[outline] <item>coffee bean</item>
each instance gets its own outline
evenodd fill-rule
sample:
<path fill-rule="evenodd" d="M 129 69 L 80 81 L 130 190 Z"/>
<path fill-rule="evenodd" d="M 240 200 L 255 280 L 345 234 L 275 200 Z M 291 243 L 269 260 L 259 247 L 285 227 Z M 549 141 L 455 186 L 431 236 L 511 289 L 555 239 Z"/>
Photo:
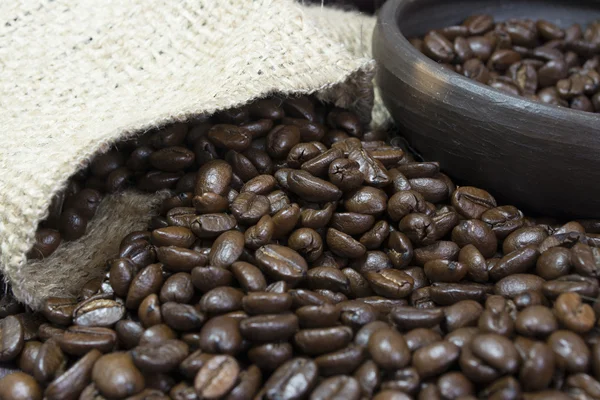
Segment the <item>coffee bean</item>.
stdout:
<path fill-rule="evenodd" d="M 200 300 L 199 304 L 202 311 L 209 314 L 224 314 L 228 312 L 240 310 L 242 309 L 242 301 L 244 294 L 238 289 L 231 287 L 221 286 L 213 289 L 204 294 Z"/>
<path fill-rule="evenodd" d="M 409 330 L 417 328 L 431 328 L 436 326 L 443 320 L 444 316 L 443 310 L 438 308 L 434 309 L 419 309 L 414 307 L 400 306 L 392 309 L 390 313 L 390 318 L 397 326 L 401 330 Z"/>
<path fill-rule="evenodd" d="M 292 304 L 292 296 L 288 293 L 253 292 L 243 297 L 242 302 L 243 309 L 250 315 L 271 314 L 276 314 L 285 312 L 289 310 Z"/>
<path fill-rule="evenodd" d="M 294 358 L 281 365 L 271 376 L 265 384 L 265 392 L 266 398 L 271 399 L 285 398 L 294 399 L 300 399 L 308 395 L 317 382 L 318 368 L 314 361 L 304 358 Z"/>
<path fill-rule="evenodd" d="M 146 298 L 150 294 L 158 292 L 163 283 L 163 280 L 161 264 L 152 264 L 139 271 L 133 280 L 128 290 L 125 304 L 128 309 L 137 309 L 145 297 Z"/>
<path fill-rule="evenodd" d="M 244 192 L 239 194 L 231 204 L 230 207 L 233 215 L 237 221 L 243 224 L 250 225 L 255 224 L 262 216 L 267 214 L 269 211 L 270 204 L 268 199 L 264 196 L 249 192 Z"/>
<path fill-rule="evenodd" d="M 461 300 L 443 309 L 444 317 L 443 323 L 447 331 L 451 332 L 457 329 L 470 326 L 475 326 L 480 316 L 483 311 L 483 307 L 478 302 L 471 300 Z"/>
<path fill-rule="evenodd" d="M 248 351 L 248 358 L 262 370 L 271 371 L 275 370 L 281 365 L 292 358 L 293 354 L 292 346 L 289 343 L 285 342 L 283 343 L 269 343 L 255 346 Z"/>
<path fill-rule="evenodd" d="M 516 250 L 507 254 L 494 265 L 489 271 L 489 275 L 491 279 L 496 281 L 512 274 L 523 273 L 527 272 L 530 268 L 534 266 L 539 256 L 539 251 L 533 246 L 528 246 Z"/>
<path fill-rule="evenodd" d="M 160 302 L 165 303 L 171 301 L 182 303 L 188 303 L 192 298 L 194 294 L 194 289 L 190 273 L 180 272 L 172 275 L 165 281 L 160 291 Z"/>
<path fill-rule="evenodd" d="M 559 322 L 569 330 L 579 333 L 585 333 L 592 329 L 596 322 L 596 318 L 593 310 L 590 305 L 582 303 L 581 296 L 576 293 L 562 293 L 556 300 L 554 304 L 554 312 Z"/>
<path fill-rule="evenodd" d="M 45 300 L 41 311 L 45 318 L 46 318 L 51 322 L 60 325 L 66 325 L 71 324 L 73 312 L 77 304 L 76 300 L 71 298 L 64 298 L 52 297 Z"/>
<path fill-rule="evenodd" d="M 425 378 L 439 375 L 449 369 L 452 364 L 458 360 L 460 348 L 451 342 L 441 341 L 420 348 L 413 354 L 413 362 L 420 378 Z"/>
<path fill-rule="evenodd" d="M 235 354 L 241 350 L 243 339 L 240 332 L 239 321 L 227 316 L 218 316 L 210 319 L 205 323 L 200 332 L 200 340 L 199 345 L 202 350 L 214 354 Z"/>
<path fill-rule="evenodd" d="M 0 379 L 0 395 L 2 399 L 11 400 L 19 400 L 23 399 L 34 400 L 42 400 L 42 390 L 40 386 L 33 377 L 22 372 L 14 372 Z"/>
<path fill-rule="evenodd" d="M 94 327 L 88 327 L 72 326 L 65 331 L 57 340 L 58 344 L 63 351 L 68 354 L 78 356 L 82 356 L 94 349 L 98 350 L 103 353 L 107 353 L 113 350 L 117 342 L 117 336 L 116 332 L 108 328 Z"/>
<path fill-rule="evenodd" d="M 56 339 L 52 338 L 43 343 L 43 344 L 40 348 L 33 369 L 33 374 L 38 382 L 46 383 L 52 380 L 63 372 L 67 361 L 61 349 L 58 344 Z"/>
<path fill-rule="evenodd" d="M 503 252 L 506 254 L 510 253 L 515 250 L 531 245 L 538 245 L 542 243 L 542 241 L 548 237 L 547 232 L 543 228 L 537 227 L 529 228 L 525 227 L 517 230 L 510 234 L 505 240 L 503 244 Z"/>
<path fill-rule="evenodd" d="M 188 355 L 189 349 L 187 344 L 178 340 L 168 340 L 161 343 L 140 345 L 132 350 L 131 355 L 133 362 L 141 371 L 148 372 L 158 372 L 165 373 L 170 371 L 177 367 Z"/>
<path fill-rule="evenodd" d="M 531 291 L 541 291 L 543 285 L 545 281 L 543 278 L 530 274 L 513 274 L 515 275 L 510 275 L 495 283 L 495 293 L 507 297 L 514 297 L 520 294 Z"/>
<path fill-rule="evenodd" d="M 556 319 L 552 312 L 549 308 L 539 305 L 532 305 L 520 311 L 515 322 L 516 331 L 525 336 L 540 337 L 545 337 L 553 332 L 559 327 Z"/>
<path fill-rule="evenodd" d="M 207 267 L 197 267 L 192 270 L 191 275 L 191 279 L 193 284 L 200 292 L 205 293 L 217 287 L 230 285 L 233 281 L 232 273 L 223 268 L 209 266 Z"/>
<path fill-rule="evenodd" d="M 88 383 L 91 379 L 93 367 L 95 363 L 102 355 L 98 350 L 92 349 L 74 364 L 66 371 L 49 384 L 44 393 L 45 397 L 49 399 L 77 399 Z"/>
<path fill-rule="evenodd" d="M 261 342 L 265 341 L 268 342 L 285 341 L 295 333 L 298 329 L 298 319 L 295 314 L 287 313 L 281 314 L 268 314 L 251 317 L 244 319 L 240 324 L 240 330 L 245 339 Z"/>
<path fill-rule="evenodd" d="M 267 285 L 265 278 L 261 271 L 254 265 L 244 262 L 238 262 L 231 264 L 231 271 L 242 288 L 247 292 L 260 291 L 264 291 Z M 192 279 L 194 276 L 192 273 Z"/>
<path fill-rule="evenodd" d="M 21 351 L 24 345 L 24 331 L 23 326 L 20 320 L 14 316 L 8 316 L 1 320 L 0 321 L 0 361 L 2 362 L 14 360 Z"/>
<path fill-rule="evenodd" d="M 301 210 L 300 219 L 300 225 L 306 228 L 317 229 L 325 228 L 332 218 L 336 206 L 336 202 L 328 202 L 323 205 L 321 209 L 314 209 L 305 207 Z"/>
<path fill-rule="evenodd" d="M 570 373 L 584 372 L 588 368 L 590 360 L 590 351 L 581 337 L 574 332 L 563 330 L 557 330 L 548 337 L 547 343 L 552 349 L 555 355 L 557 366 Z"/>
<path fill-rule="evenodd" d="M 299 282 L 305 278 L 308 268 L 305 260 L 295 251 L 286 247 L 278 245 L 267 245 L 258 249 L 255 254 L 257 265 L 265 274 L 275 279 L 280 279 L 293 284 Z"/>
<path fill-rule="evenodd" d="M 126 311 L 124 306 L 120 303 L 116 301 L 108 299 L 96 298 L 93 297 L 79 304 L 73 311 L 73 321 L 75 325 L 86 326 L 108 327 L 113 325 L 124 317 Z"/>
<path fill-rule="evenodd" d="M 228 267 L 236 261 L 238 260 L 242 253 L 244 248 L 244 234 L 238 231 L 232 230 L 223 233 L 217 237 L 211 248 L 209 256 L 209 263 L 211 266 L 224 268 Z"/>
<path fill-rule="evenodd" d="M 410 353 L 405 340 L 399 333 L 391 329 L 383 329 L 373 333 L 370 338 L 368 344 L 368 350 L 371 357 L 377 365 L 384 369 L 396 369 L 405 367 L 410 361 Z"/>
<path fill-rule="evenodd" d="M 142 375 L 133 363 L 131 356 L 126 353 L 118 353 L 108 354 L 101 357 L 96 361 L 92 370 L 92 381 L 100 391 L 104 395 L 108 397 L 126 397 L 140 392 L 144 387 L 144 379 Z"/>
<path fill-rule="evenodd" d="M 421 246 L 429 245 L 434 243 L 438 237 L 438 233 L 435 231 L 436 227 L 431 218 L 425 214 L 419 213 L 410 213 L 401 219 L 399 225 L 399 231 L 403 233 L 415 244 Z"/>

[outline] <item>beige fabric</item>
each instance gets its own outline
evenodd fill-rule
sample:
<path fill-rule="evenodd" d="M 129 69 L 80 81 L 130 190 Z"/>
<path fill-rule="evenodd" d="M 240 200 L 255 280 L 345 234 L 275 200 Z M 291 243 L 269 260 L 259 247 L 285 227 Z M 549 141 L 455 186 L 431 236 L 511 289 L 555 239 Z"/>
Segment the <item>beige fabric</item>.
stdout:
<path fill-rule="evenodd" d="M 34 307 L 46 296 L 73 293 L 89 278 L 103 272 L 102 258 L 113 255 L 123 233 L 146 223 L 155 199 L 131 193 L 107 199 L 82 240 L 63 246 L 47 260 L 28 264 L 25 254 L 32 245 L 37 224 L 45 216 L 51 198 L 77 169 L 85 165 L 94 153 L 105 150 L 118 139 L 158 126 L 241 104 L 275 92 L 287 94 L 318 92 L 322 98 L 356 110 L 367 120 L 373 101 L 371 86 L 374 64 L 369 57 L 374 18 L 318 7 L 303 7 L 289 0 L 78 0 L 12 0 L 0 2 L 0 144 L 0 267 L 18 299 Z"/>

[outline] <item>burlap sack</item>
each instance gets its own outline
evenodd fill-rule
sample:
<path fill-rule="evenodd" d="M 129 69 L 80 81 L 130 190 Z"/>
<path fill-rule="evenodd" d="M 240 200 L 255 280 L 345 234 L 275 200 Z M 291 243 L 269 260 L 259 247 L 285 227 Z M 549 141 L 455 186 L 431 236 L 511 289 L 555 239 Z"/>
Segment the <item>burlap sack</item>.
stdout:
<path fill-rule="evenodd" d="M 48 259 L 29 263 L 25 255 L 32 245 L 38 222 L 45 218 L 51 197 L 63 187 L 69 177 L 96 153 L 104 151 L 115 141 L 155 127 L 242 104 L 275 92 L 286 94 L 313 93 L 340 106 L 353 108 L 368 120 L 373 102 L 372 79 L 374 64 L 370 57 L 371 34 L 374 24 L 374 18 L 315 6 L 304 7 L 289 0 L 109 0 L 53 1 L 14 0 L 0 2 L 0 130 L 0 255 L 1 269 L 18 299 L 36 309 L 46 296 L 75 294 L 85 281 L 104 274 L 106 258 L 115 255 L 120 240 L 127 231 L 144 228 L 161 196 L 128 192 L 107 197 L 81 240 L 64 244 Z"/>

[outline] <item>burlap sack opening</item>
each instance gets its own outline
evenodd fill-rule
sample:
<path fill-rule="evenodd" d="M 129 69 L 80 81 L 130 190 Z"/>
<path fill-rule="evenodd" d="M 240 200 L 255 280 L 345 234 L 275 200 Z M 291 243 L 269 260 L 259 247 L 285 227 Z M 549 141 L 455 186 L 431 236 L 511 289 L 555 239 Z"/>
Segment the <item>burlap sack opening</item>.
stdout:
<path fill-rule="evenodd" d="M 371 34 L 374 24 L 373 18 L 319 7 L 304 7 L 287 0 L 226 1 L 202 0 L 175 2 L 160 0 L 111 1 L 98 2 L 87 0 L 75 3 L 65 0 L 38 2 L 22 1 L 0 3 L 0 46 L 3 50 L 0 60 L 5 66 L 0 81 L 4 111 L 0 116 L 4 144 L 0 149 L 0 258 L 1 268 L 17 299 L 36 309 L 47 296 L 74 295 L 85 282 L 104 273 L 104 261 L 116 253 L 120 240 L 127 232 L 145 227 L 165 193 L 147 195 L 131 191 L 107 197 L 81 240 L 64 244 L 47 260 L 28 262 L 25 255 L 33 243 L 37 224 L 45 217 L 52 196 L 62 188 L 69 177 L 88 162 L 95 153 L 105 151 L 115 142 L 152 128 L 233 107 L 273 93 L 284 95 L 317 93 L 320 99 L 356 110 L 365 121 L 369 120 L 374 100 L 372 86 L 374 64 L 370 57 Z M 379 120 L 384 117 L 380 107 L 375 117 Z"/>

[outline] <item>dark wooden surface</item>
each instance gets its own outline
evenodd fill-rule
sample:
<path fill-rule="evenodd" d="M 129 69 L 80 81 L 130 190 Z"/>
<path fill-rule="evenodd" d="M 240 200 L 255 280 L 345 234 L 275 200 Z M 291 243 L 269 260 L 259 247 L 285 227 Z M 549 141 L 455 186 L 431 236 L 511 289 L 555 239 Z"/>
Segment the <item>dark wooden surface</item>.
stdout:
<path fill-rule="evenodd" d="M 600 218 L 600 115 L 544 105 L 498 91 L 441 68 L 410 45 L 398 27 L 408 36 L 421 35 L 428 30 L 458 23 L 471 13 L 489 13 L 502 20 L 512 17 L 546 18 L 564 27 L 576 22 L 584 24 L 600 18 L 600 1 L 566 1 L 472 0 L 453 1 L 441 0 L 388 0 L 379 13 L 379 19 L 373 39 L 374 56 L 379 63 L 377 80 L 385 103 L 409 144 L 427 159 L 440 161 L 442 168 L 459 183 L 478 186 L 490 191 L 502 204 L 514 204 L 529 212 L 560 217 Z"/>

